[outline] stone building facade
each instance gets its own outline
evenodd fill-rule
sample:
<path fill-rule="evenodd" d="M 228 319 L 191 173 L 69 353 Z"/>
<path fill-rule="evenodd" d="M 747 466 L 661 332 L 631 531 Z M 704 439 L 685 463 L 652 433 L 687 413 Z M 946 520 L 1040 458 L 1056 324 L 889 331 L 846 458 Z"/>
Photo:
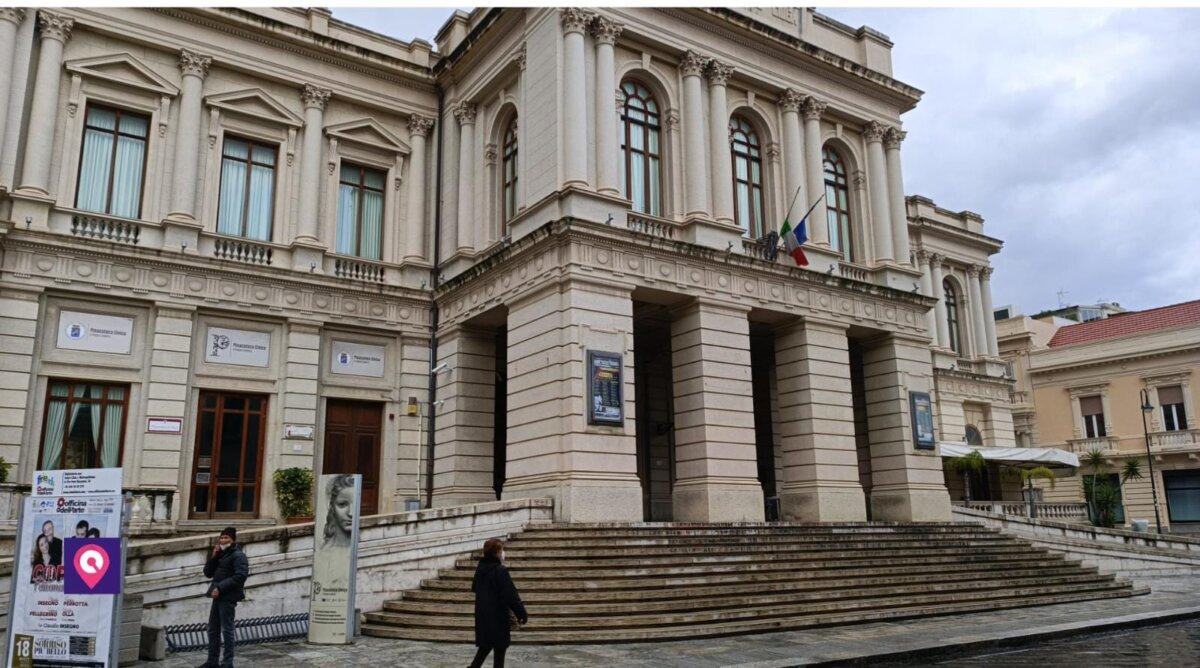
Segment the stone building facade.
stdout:
<path fill-rule="evenodd" d="M 1012 442 L 1008 396 L 991 317 L 988 257 L 1001 249 L 976 213 L 947 211 L 902 191 L 900 115 L 918 103 L 920 91 L 892 78 L 887 36 L 799 9 L 542 9 L 457 12 L 430 43 L 397 41 L 339 21 L 321 9 L 0 9 L 0 223 L 0 448 L 17 486 L 42 467 L 119 465 L 136 496 L 139 531 L 202 529 L 216 522 L 275 522 L 271 472 L 291 466 L 365 473 L 369 513 L 402 510 L 409 501 L 446 505 L 525 496 L 552 496 L 563 520 L 760 520 L 770 511 L 795 520 L 947 519 L 950 507 L 937 450 L 914 449 L 910 392 L 930 393 L 939 437 L 975 426 L 986 443 Z M 796 268 L 771 235 L 821 196 L 808 220 L 808 268 Z"/>

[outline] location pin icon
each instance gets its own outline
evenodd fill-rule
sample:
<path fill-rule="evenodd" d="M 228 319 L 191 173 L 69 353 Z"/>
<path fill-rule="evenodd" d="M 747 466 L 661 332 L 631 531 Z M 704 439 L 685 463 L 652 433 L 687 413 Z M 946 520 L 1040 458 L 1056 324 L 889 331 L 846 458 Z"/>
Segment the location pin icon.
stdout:
<path fill-rule="evenodd" d="M 100 546 L 93 544 L 84 546 L 76 552 L 74 564 L 77 573 L 89 589 L 94 589 L 104 576 L 109 567 L 109 560 L 107 552 Z"/>

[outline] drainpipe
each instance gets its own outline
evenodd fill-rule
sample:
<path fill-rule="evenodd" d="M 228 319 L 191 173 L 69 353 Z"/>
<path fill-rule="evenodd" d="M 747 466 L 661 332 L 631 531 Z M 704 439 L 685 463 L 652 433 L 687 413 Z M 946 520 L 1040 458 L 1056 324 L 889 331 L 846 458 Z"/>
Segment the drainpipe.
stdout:
<path fill-rule="evenodd" d="M 426 460 L 425 501 L 424 507 L 431 507 L 432 503 L 435 445 L 437 376 L 433 371 L 437 358 L 437 331 L 439 324 L 439 311 L 436 299 L 432 299 L 430 325 L 428 391 L 429 408 L 427 430 L 428 434 Z M 437 170 L 435 190 L 435 204 L 433 258 L 433 268 L 431 272 L 431 297 L 440 283 L 440 233 L 442 221 L 443 157 L 444 92 L 440 84 L 436 84 L 438 114 L 437 121 L 436 160 Z"/>

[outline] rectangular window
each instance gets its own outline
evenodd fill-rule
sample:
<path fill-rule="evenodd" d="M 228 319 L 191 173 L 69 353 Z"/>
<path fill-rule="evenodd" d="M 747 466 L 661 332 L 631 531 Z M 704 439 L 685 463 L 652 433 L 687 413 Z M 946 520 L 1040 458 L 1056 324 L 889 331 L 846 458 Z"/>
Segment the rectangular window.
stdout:
<path fill-rule="evenodd" d="M 50 380 L 47 395 L 39 469 L 111 468 L 121 466 L 121 456 L 129 390 L 128 386 L 68 380 Z"/>
<path fill-rule="evenodd" d="M 263 241 L 271 240 L 277 148 L 271 145 L 233 137 L 226 137 L 223 147 L 217 226 L 217 233 Z"/>
<path fill-rule="evenodd" d="M 1103 403 L 1100 396 L 1089 396 L 1079 398 L 1081 411 L 1083 416 L 1086 438 L 1097 438 L 1107 436 L 1106 431 L 1103 409 Z"/>
<path fill-rule="evenodd" d="M 1166 431 L 1187 430 L 1187 423 L 1182 386 L 1175 386 L 1159 387 L 1157 391 L 1163 417 L 1163 429 Z"/>
<path fill-rule="evenodd" d="M 372 260 L 381 260 L 382 232 L 382 223 L 384 204 L 384 186 L 387 175 L 382 171 L 343 162 L 340 174 L 337 235 L 335 248 L 337 253 L 356 256 Z"/>
<path fill-rule="evenodd" d="M 1186 470 L 1164 471 L 1162 474 L 1167 500 L 1169 521 L 1173 524 L 1183 522 L 1200 522 L 1200 470 Z"/>
<path fill-rule="evenodd" d="M 83 143 L 80 159 L 76 203 L 78 209 L 128 218 L 140 218 L 149 118 L 145 115 L 89 104 L 85 116 Z"/>

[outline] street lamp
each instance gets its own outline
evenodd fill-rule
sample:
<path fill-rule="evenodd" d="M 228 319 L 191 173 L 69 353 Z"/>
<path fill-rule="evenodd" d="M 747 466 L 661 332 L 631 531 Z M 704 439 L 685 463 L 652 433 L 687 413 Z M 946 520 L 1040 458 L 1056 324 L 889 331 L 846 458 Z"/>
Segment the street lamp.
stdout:
<path fill-rule="evenodd" d="M 1141 396 L 1141 406 L 1145 443 L 1146 447 L 1148 468 L 1151 485 L 1157 533 L 1162 534 L 1162 530 L 1156 484 L 1153 466 L 1153 460 L 1151 452 L 1151 446 L 1147 418 L 1154 409 L 1150 401 L 1148 390 L 1143 388 L 1140 392 Z"/>

